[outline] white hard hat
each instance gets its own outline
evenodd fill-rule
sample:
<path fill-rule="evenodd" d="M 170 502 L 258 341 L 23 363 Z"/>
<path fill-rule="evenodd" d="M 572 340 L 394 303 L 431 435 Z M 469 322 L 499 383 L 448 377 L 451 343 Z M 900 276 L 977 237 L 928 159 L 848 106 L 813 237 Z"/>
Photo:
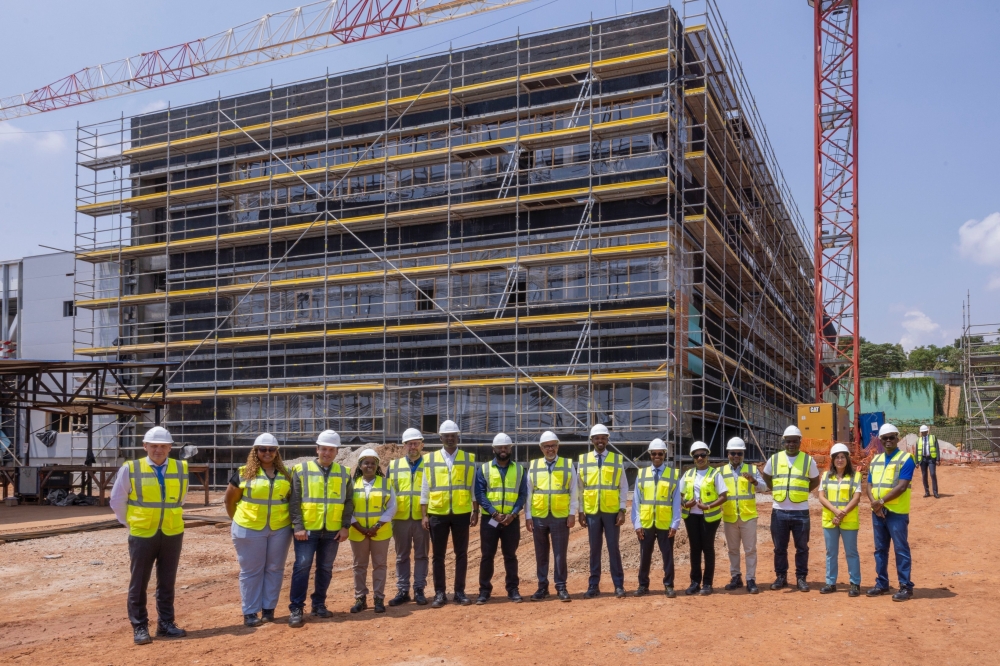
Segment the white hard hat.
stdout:
<path fill-rule="evenodd" d="M 255 440 L 254 447 L 262 446 L 271 447 L 275 447 L 279 446 L 278 440 L 271 434 L 266 432 L 259 435 Z"/>
<path fill-rule="evenodd" d="M 658 438 L 654 438 L 649 444 L 647 450 L 648 452 L 657 451 L 667 451 L 667 447 L 664 441 Z"/>
<path fill-rule="evenodd" d="M 690 450 L 690 454 L 693 455 L 697 451 L 702 450 L 706 451 L 710 451 L 710 447 L 705 443 L 701 441 L 697 441 L 692 444 Z"/>
<path fill-rule="evenodd" d="M 496 435 L 493 440 L 493 446 L 512 445 L 512 441 L 510 437 L 506 434 L 501 432 Z"/>
<path fill-rule="evenodd" d="M 733 437 L 727 442 L 726 451 L 746 451 L 746 443 L 742 438 L 738 437 Z"/>
<path fill-rule="evenodd" d="M 878 435 L 880 438 L 887 434 L 899 434 L 897 427 L 892 424 L 886 423 L 880 427 Z"/>
<path fill-rule="evenodd" d="M 610 435 L 608 428 L 602 424 L 598 424 L 593 426 L 590 432 L 590 437 L 597 435 Z"/>
<path fill-rule="evenodd" d="M 415 440 L 423 440 L 424 438 L 422 434 L 418 429 L 414 428 L 407 428 L 403 433 L 400 440 L 404 443 Z"/>
<path fill-rule="evenodd" d="M 450 420 L 446 420 L 442 422 L 439 428 L 439 434 L 459 434 L 460 430 L 458 426 L 454 421 Z"/>
<path fill-rule="evenodd" d="M 802 434 L 799 428 L 794 425 L 789 425 L 785 430 L 782 437 L 797 437 L 801 438 Z"/>
<path fill-rule="evenodd" d="M 318 435 L 316 442 L 317 445 L 335 447 L 341 447 L 341 439 L 339 434 L 333 430 L 325 430 Z"/>
<path fill-rule="evenodd" d="M 143 443 L 158 444 L 173 444 L 174 442 L 170 433 L 166 428 L 159 426 L 154 426 L 145 433 L 143 437 Z"/>
<path fill-rule="evenodd" d="M 846 444 L 840 443 L 836 443 L 831 447 L 830 454 L 831 458 L 836 454 L 840 453 L 844 453 L 850 456 L 850 452 L 849 448 Z"/>
<path fill-rule="evenodd" d="M 921 425 L 919 429 L 919 432 L 923 433 L 924 432 L 929 432 L 929 427 L 926 425 Z"/>
<path fill-rule="evenodd" d="M 365 458 L 372 458 L 379 459 L 379 454 L 370 448 L 366 448 L 359 453 L 357 459 L 359 461 Z"/>
<path fill-rule="evenodd" d="M 560 441 L 557 435 L 551 431 L 546 431 L 541 434 L 539 441 L 539 444 L 542 444 L 546 442 L 554 442 L 558 443 Z"/>

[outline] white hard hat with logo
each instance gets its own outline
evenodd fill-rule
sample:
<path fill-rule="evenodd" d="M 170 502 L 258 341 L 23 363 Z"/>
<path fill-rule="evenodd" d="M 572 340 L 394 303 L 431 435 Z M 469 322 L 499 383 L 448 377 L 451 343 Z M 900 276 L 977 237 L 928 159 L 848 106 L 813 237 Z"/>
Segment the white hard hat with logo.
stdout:
<path fill-rule="evenodd" d="M 459 434 L 460 430 L 458 426 L 454 421 L 450 420 L 446 420 L 439 426 L 439 434 Z"/>
<path fill-rule="evenodd" d="M 316 442 L 316 444 L 322 446 L 337 447 L 341 447 L 341 439 L 339 434 L 333 430 L 325 430 L 318 435 Z"/>
<path fill-rule="evenodd" d="M 665 443 L 662 439 L 658 438 L 654 438 L 649 444 L 647 450 L 648 452 L 657 451 L 667 451 L 667 447 Z"/>
<path fill-rule="evenodd" d="M 592 427 L 590 433 L 590 437 L 598 435 L 610 435 L 608 428 L 602 424 L 597 424 Z"/>
<path fill-rule="evenodd" d="M 422 434 L 418 429 L 414 428 L 409 428 L 404 431 L 400 440 L 404 443 L 415 440 L 423 440 L 424 438 Z"/>
<path fill-rule="evenodd" d="M 783 434 L 783 438 L 793 437 L 797 437 L 801 438 L 802 434 L 799 428 L 794 425 L 789 425 L 785 430 Z"/>
<path fill-rule="evenodd" d="M 733 437 L 727 442 L 726 451 L 746 451 L 746 443 L 742 438 L 738 437 Z"/>
<path fill-rule="evenodd" d="M 849 447 L 845 444 L 841 443 L 837 443 L 832 446 L 830 450 L 830 454 L 831 458 L 835 455 L 839 453 L 844 453 L 850 456 L 850 452 Z"/>
<path fill-rule="evenodd" d="M 174 442 L 170 433 L 166 428 L 159 426 L 154 426 L 145 433 L 143 437 L 143 443 L 156 444 L 173 444 Z"/>
<path fill-rule="evenodd" d="M 559 443 L 559 439 L 557 435 L 551 431 L 546 431 L 541 434 L 539 441 L 539 444 L 543 444 L 547 442 L 554 442 Z"/>
<path fill-rule="evenodd" d="M 366 448 L 359 453 L 357 459 L 359 462 L 363 459 L 368 458 L 374 458 L 377 460 L 380 458 L 377 452 L 370 448 Z"/>
<path fill-rule="evenodd" d="M 696 452 L 702 450 L 706 451 L 710 451 L 710 447 L 705 443 L 701 441 L 697 441 L 692 444 L 690 451 L 691 456 Z"/>
<path fill-rule="evenodd" d="M 512 441 L 510 437 L 505 433 L 501 432 L 496 435 L 493 440 L 492 444 L 494 447 L 497 446 L 512 445 Z"/>
<path fill-rule="evenodd" d="M 879 439 L 888 434 L 894 434 L 898 435 L 899 431 L 895 425 L 887 423 L 880 427 L 878 435 Z"/>
<path fill-rule="evenodd" d="M 255 440 L 254 447 L 258 447 L 262 446 L 267 447 L 278 447 L 280 442 L 271 434 L 266 432 L 259 435 Z"/>

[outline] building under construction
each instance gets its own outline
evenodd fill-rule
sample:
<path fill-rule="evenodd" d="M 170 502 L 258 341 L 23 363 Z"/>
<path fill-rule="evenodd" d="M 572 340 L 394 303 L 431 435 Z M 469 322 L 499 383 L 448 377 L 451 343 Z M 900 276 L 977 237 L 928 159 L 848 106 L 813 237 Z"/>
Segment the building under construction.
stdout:
<path fill-rule="evenodd" d="M 583 443 L 591 424 L 607 424 L 615 447 L 633 456 L 653 437 L 664 438 L 679 450 L 702 438 L 721 456 L 724 439 L 739 434 L 770 449 L 794 416 L 796 403 L 812 401 L 813 269 L 804 229 L 715 8 L 701 1 L 348 72 L 78 129 L 76 354 L 101 359 L 171 362 L 166 426 L 220 472 L 231 469 L 263 430 L 304 454 L 320 429 L 335 428 L 348 443 L 395 441 L 408 426 L 432 433 L 446 417 L 461 425 L 464 446 L 489 443 L 498 430 L 531 445 L 548 428 L 569 443 Z M 123 458 L 138 444 L 134 437 L 121 442 Z"/>

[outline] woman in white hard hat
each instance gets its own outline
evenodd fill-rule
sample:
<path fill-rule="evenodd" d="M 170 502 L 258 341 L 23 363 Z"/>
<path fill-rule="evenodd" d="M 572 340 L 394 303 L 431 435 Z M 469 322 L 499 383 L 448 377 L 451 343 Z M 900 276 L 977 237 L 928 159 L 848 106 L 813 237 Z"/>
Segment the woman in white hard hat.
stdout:
<path fill-rule="evenodd" d="M 819 500 L 823 507 L 822 520 L 826 550 L 826 585 L 819 590 L 824 594 L 836 592 L 838 573 L 839 543 L 842 539 L 849 572 L 849 597 L 860 597 L 861 571 L 857 542 L 859 526 L 858 506 L 862 495 L 861 474 L 855 471 L 851 462 L 849 449 L 845 444 L 837 443 L 830 449 L 831 471 L 823 473 L 819 488 Z"/>
<path fill-rule="evenodd" d="M 353 566 L 355 593 L 355 603 L 350 613 L 359 613 L 367 608 L 367 572 L 370 561 L 372 569 L 372 588 L 374 599 L 374 612 L 385 613 L 385 588 L 388 550 L 392 531 L 392 520 L 396 512 L 396 497 L 391 485 L 383 475 L 378 454 L 371 448 L 361 451 L 353 476 L 354 484 L 353 498 L 354 506 L 353 518 L 349 533 L 353 555 Z"/>
<path fill-rule="evenodd" d="M 710 450 L 705 442 L 695 441 L 690 450 L 695 466 L 685 472 L 681 479 L 682 514 L 690 544 L 691 584 L 685 591 L 686 595 L 700 594 L 704 596 L 712 594 L 715 568 L 715 538 L 722 516 L 722 505 L 727 501 L 728 489 L 722 476 L 716 468 L 710 467 L 708 458 Z M 705 564 L 703 572 L 701 566 L 703 556 Z"/>
<path fill-rule="evenodd" d="M 257 437 L 244 465 L 231 477 L 225 495 L 226 510 L 232 521 L 231 534 L 240 567 L 239 580 L 245 626 L 256 627 L 265 622 L 273 622 L 282 583 L 285 563 L 292 537 L 289 501 L 291 490 L 291 476 L 280 456 L 277 439 L 268 432 Z"/>

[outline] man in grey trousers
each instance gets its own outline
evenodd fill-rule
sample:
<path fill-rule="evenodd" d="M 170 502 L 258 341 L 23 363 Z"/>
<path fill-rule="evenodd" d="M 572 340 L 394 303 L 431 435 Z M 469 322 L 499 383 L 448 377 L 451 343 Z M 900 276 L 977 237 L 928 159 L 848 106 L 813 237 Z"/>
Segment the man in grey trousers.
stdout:
<path fill-rule="evenodd" d="M 539 439 L 544 458 L 531 461 L 528 473 L 528 493 L 525 511 L 525 523 L 527 531 L 533 535 L 538 589 L 529 598 L 533 601 L 539 601 L 549 597 L 549 562 L 550 542 L 554 563 L 554 580 L 556 592 L 560 601 L 569 602 L 570 598 L 567 589 L 567 560 L 569 533 L 575 522 L 575 517 L 579 509 L 578 487 L 579 482 L 575 465 L 571 460 L 558 456 L 559 440 L 555 433 L 546 430 Z"/>
<path fill-rule="evenodd" d="M 416 428 L 410 428 L 403 432 L 402 443 L 406 450 L 405 457 L 396 459 L 390 464 L 388 477 L 396 496 L 397 509 L 393 523 L 393 535 L 396 554 L 397 595 L 388 602 L 388 606 L 398 606 L 410 601 L 411 550 L 413 562 L 413 598 L 420 606 L 428 603 L 424 593 L 429 562 L 428 557 L 430 539 L 428 531 L 422 526 L 420 500 L 425 464 L 422 456 L 423 436 Z"/>

